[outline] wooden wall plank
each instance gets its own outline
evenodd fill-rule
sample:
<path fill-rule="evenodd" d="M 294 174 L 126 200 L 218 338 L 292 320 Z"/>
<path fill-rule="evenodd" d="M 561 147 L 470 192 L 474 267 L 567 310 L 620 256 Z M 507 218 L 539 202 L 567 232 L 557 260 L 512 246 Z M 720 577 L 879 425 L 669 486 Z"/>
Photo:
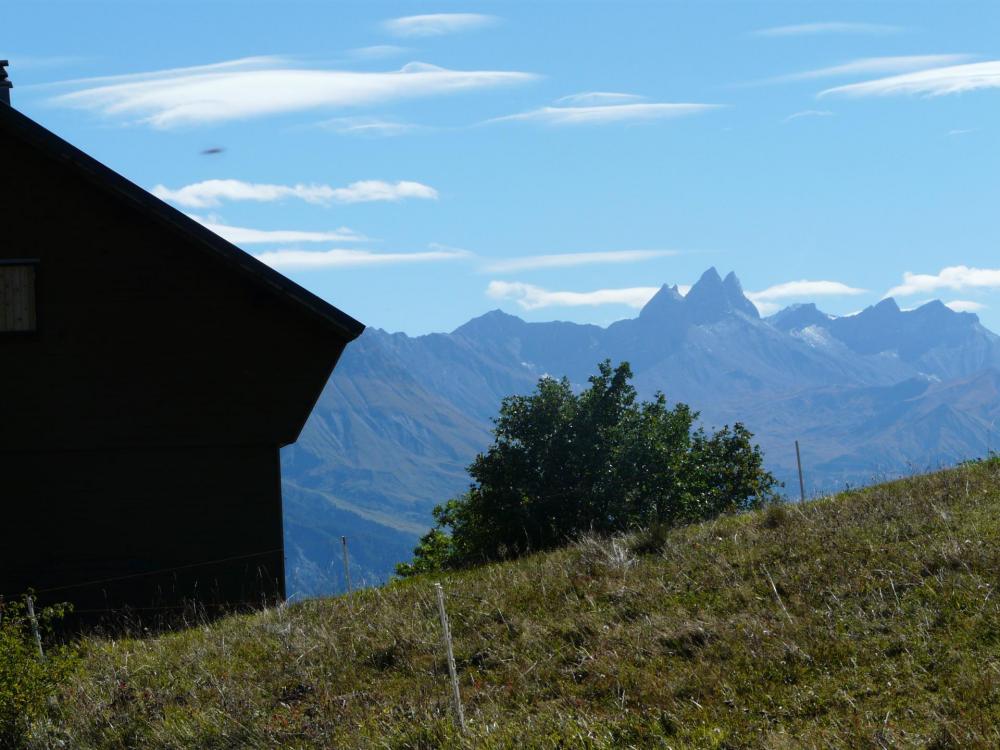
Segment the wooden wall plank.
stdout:
<path fill-rule="evenodd" d="M 0 265 L 0 332 L 28 332 L 36 330 L 37 320 L 35 282 L 35 265 L 10 264 L 12 265 Z"/>

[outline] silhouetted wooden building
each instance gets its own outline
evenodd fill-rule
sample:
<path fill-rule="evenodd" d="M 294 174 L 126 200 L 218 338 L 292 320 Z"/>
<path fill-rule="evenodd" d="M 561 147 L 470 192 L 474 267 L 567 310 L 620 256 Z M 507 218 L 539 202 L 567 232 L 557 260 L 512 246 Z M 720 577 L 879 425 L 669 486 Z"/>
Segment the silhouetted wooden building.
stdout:
<path fill-rule="evenodd" d="M 0 383 L 0 592 L 10 597 L 34 587 L 42 601 L 72 601 L 83 611 L 128 605 L 135 608 L 171 606 L 189 597 L 210 604 L 253 604 L 285 596 L 279 449 L 295 440 L 346 344 L 362 333 L 362 325 L 67 143 L 11 107 L 0 102 Z"/>

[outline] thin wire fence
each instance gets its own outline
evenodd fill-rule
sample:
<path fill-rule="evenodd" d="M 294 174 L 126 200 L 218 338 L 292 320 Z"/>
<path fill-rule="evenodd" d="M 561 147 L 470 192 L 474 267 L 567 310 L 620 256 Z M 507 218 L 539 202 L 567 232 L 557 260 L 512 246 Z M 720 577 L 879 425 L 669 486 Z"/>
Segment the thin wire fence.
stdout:
<path fill-rule="evenodd" d="M 139 573 L 90 580 L 81 582 L 34 590 L 35 594 L 52 593 L 142 578 L 161 574 L 186 570 L 242 560 L 256 558 L 283 552 L 282 548 L 268 550 L 206 561 L 150 570 Z"/>

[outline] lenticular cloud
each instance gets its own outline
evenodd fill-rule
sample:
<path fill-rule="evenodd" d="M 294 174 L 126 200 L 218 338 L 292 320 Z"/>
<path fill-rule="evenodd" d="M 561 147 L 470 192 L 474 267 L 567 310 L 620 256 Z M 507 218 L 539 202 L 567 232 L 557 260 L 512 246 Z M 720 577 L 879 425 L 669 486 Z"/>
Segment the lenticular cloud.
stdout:
<path fill-rule="evenodd" d="M 294 68 L 277 58 L 248 58 L 220 64 L 138 75 L 66 82 L 75 90 L 53 98 L 55 104 L 99 112 L 105 116 L 130 118 L 159 128 L 216 123 L 324 108 L 331 109 L 377 104 L 398 100 L 450 94 L 528 82 L 536 77 L 532 74 L 512 71 L 458 71 L 420 63 L 411 63 L 396 71 L 367 72 Z"/>
<path fill-rule="evenodd" d="M 938 96 L 961 93 L 990 88 L 1000 88 L 1000 61 L 983 62 L 935 68 L 827 89 L 819 94 L 820 97 L 834 95 L 853 97 L 901 95 Z"/>

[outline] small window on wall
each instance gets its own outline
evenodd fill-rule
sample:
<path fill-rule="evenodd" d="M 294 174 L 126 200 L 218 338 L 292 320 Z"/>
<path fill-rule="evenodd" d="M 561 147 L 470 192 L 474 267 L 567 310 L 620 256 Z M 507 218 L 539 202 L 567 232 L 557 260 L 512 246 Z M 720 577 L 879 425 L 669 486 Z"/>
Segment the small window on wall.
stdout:
<path fill-rule="evenodd" d="M 33 332 L 37 329 L 36 286 L 37 263 L 30 261 L 0 261 L 0 334 Z"/>

